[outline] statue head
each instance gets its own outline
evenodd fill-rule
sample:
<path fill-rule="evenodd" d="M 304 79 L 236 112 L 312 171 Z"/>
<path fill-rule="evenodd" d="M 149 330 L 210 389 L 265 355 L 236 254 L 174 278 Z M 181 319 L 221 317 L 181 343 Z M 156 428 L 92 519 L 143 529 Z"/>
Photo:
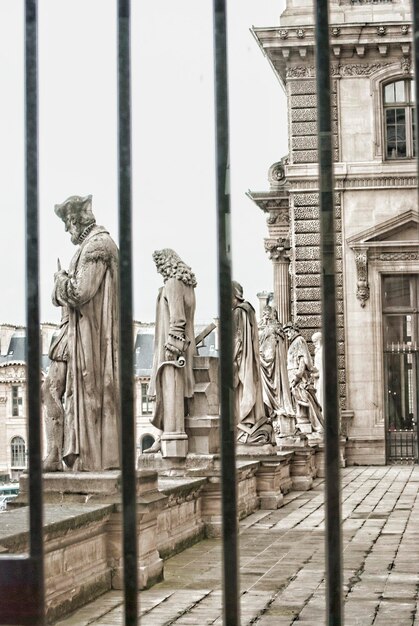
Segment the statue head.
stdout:
<path fill-rule="evenodd" d="M 232 307 L 236 306 L 239 302 L 243 302 L 244 301 L 243 292 L 243 288 L 238 282 L 233 280 L 231 284 L 232 286 Z"/>
<path fill-rule="evenodd" d="M 291 322 L 287 322 L 283 327 L 283 331 L 284 331 L 289 341 L 291 341 L 295 337 L 300 334 L 299 327 Z"/>
<path fill-rule="evenodd" d="M 63 203 L 55 205 L 54 209 L 57 216 L 64 221 L 65 231 L 70 233 L 72 243 L 75 245 L 79 244 L 84 238 L 84 234 L 87 228 L 92 226 L 97 222 L 92 211 L 92 195 L 82 197 L 75 195 L 66 199 Z"/>
<path fill-rule="evenodd" d="M 322 344 L 322 333 L 319 331 L 315 331 L 317 332 L 313 333 L 312 338 L 311 338 L 316 350 L 320 348 Z"/>
<path fill-rule="evenodd" d="M 195 276 L 190 267 L 184 263 L 177 253 L 174 250 L 166 248 L 167 249 L 158 250 L 153 253 L 153 259 L 156 265 L 157 271 L 162 275 L 165 283 L 170 278 L 175 278 L 181 281 L 188 286 L 196 287 L 197 283 Z"/>

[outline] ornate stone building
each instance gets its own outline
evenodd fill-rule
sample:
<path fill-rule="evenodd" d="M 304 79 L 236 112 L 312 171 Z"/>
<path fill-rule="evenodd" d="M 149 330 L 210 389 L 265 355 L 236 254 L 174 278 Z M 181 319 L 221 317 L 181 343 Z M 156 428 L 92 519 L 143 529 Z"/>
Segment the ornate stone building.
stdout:
<path fill-rule="evenodd" d="M 415 151 L 414 97 L 412 75 L 412 37 L 410 0 L 330 0 L 333 140 L 335 165 L 336 266 L 340 405 L 344 421 L 348 423 L 347 459 L 350 464 L 381 464 L 394 461 L 417 461 L 419 272 L 417 183 Z M 314 27 L 313 4 L 311 0 L 289 0 L 278 25 L 268 28 L 254 28 L 254 35 L 277 77 L 286 90 L 288 106 L 289 155 L 269 169 L 270 190 L 248 193 L 267 217 L 268 233 L 264 246 L 273 264 L 274 295 L 282 322 L 290 317 L 298 324 L 307 340 L 321 326 L 317 130 Z"/>

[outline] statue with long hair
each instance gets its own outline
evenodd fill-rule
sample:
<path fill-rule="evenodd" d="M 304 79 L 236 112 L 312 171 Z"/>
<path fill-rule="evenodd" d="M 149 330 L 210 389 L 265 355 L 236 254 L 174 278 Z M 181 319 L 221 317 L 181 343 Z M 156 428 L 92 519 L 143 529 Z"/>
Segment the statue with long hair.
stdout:
<path fill-rule="evenodd" d="M 155 410 L 151 423 L 162 432 L 151 447 L 143 452 L 149 453 L 161 451 L 163 457 L 184 457 L 187 453 L 187 439 L 184 422 L 188 399 L 192 397 L 194 388 L 193 358 L 196 353 L 194 336 L 195 290 L 197 282 L 194 274 L 189 266 L 185 264 L 175 251 L 169 248 L 153 252 L 153 257 L 157 270 L 163 277 L 164 285 L 160 289 L 157 296 L 155 338 L 153 363 L 148 393 L 155 401 Z"/>

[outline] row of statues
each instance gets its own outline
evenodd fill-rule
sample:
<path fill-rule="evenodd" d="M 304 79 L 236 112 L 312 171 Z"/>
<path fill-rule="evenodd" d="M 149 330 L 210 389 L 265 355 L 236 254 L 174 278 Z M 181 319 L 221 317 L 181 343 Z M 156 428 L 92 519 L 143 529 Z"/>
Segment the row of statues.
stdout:
<path fill-rule="evenodd" d="M 48 453 L 44 461 L 44 471 L 61 471 L 65 467 L 73 471 L 99 471 L 119 468 L 120 394 L 119 385 L 118 250 L 107 229 L 97 225 L 92 209 L 92 197 L 73 196 L 55 207 L 55 213 L 63 222 L 73 244 L 78 246 L 67 271 L 59 265 L 54 276 L 53 304 L 62 310 L 61 328 L 52 341 L 49 353 L 51 364 L 42 389 Z M 234 408 L 236 419 L 238 444 L 249 447 L 275 444 L 275 432 L 283 432 L 286 419 L 290 425 L 289 432 L 321 432 L 323 427 L 322 411 L 314 384 L 319 381 L 319 368 L 313 367 L 307 344 L 295 326 L 288 324 L 282 327 L 272 306 L 266 307 L 259 325 L 252 305 L 244 299 L 242 286 L 234 280 L 232 286 Z M 194 389 L 193 358 L 197 353 L 194 325 L 196 278 L 190 267 L 170 248 L 154 252 L 153 259 L 164 283 L 157 295 L 154 357 L 148 394 L 156 403 L 151 423 L 162 433 L 146 452 L 159 452 L 168 457 L 185 457 L 188 449 L 185 421 Z"/>
<path fill-rule="evenodd" d="M 269 305 L 264 308 L 261 320 L 257 326 L 255 312 L 250 303 L 244 300 L 242 288 L 237 282 L 233 282 L 233 309 L 234 349 L 233 361 L 235 400 L 235 411 L 238 427 L 237 441 L 249 444 L 275 443 L 273 430 L 280 435 L 292 435 L 300 433 L 321 433 L 323 429 L 322 407 L 316 392 L 322 388 L 321 370 L 321 333 L 316 333 L 312 340 L 316 343 L 317 367 L 313 364 L 307 343 L 299 331 L 298 327 L 289 322 L 283 326 L 279 323 L 276 309 Z"/>

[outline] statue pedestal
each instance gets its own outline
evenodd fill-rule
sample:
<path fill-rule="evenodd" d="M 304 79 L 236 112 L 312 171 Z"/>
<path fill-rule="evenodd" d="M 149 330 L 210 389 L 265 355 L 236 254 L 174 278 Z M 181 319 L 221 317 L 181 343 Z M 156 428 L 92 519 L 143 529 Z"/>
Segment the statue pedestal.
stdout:
<path fill-rule="evenodd" d="M 322 440 L 317 446 L 316 452 L 316 456 L 317 476 L 321 477 L 325 477 L 326 470 L 325 455 L 325 444 Z M 346 437 L 340 437 L 340 467 L 346 467 L 346 458 L 345 454 L 346 450 Z"/>
<path fill-rule="evenodd" d="M 312 426 L 310 422 L 304 423 L 299 423 L 297 422 L 296 426 L 300 431 L 302 433 L 307 434 L 311 434 L 313 431 Z"/>
<path fill-rule="evenodd" d="M 278 415 L 277 420 L 279 425 L 280 435 L 285 436 L 293 435 L 295 431 L 296 426 L 295 425 L 295 416 Z"/>
<path fill-rule="evenodd" d="M 161 437 L 161 452 L 163 458 L 185 458 L 187 454 L 188 450 L 188 435 L 184 432 L 164 432 Z"/>

